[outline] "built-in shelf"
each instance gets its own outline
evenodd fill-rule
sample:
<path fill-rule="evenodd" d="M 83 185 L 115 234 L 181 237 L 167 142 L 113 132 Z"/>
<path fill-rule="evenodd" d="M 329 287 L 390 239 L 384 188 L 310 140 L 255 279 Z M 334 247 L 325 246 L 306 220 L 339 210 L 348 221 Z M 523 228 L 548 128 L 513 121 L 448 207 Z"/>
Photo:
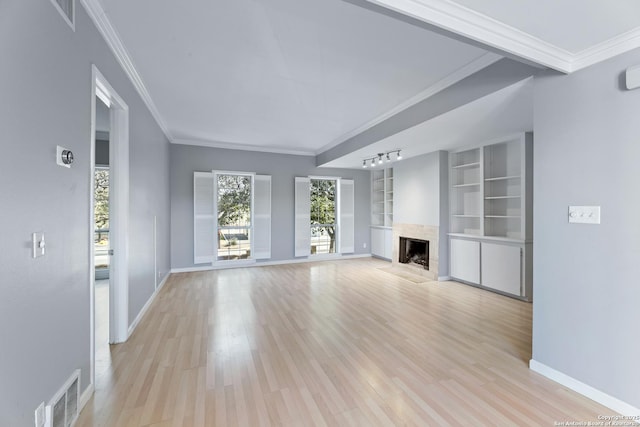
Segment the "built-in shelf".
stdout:
<path fill-rule="evenodd" d="M 453 188 L 458 188 L 469 187 L 480 186 L 480 183 L 466 183 L 462 184 L 459 184 L 453 185 Z"/>
<path fill-rule="evenodd" d="M 489 178 L 485 178 L 485 182 L 496 181 L 506 180 L 515 179 L 519 179 L 522 177 L 519 175 L 513 175 L 511 176 L 501 176 Z"/>
<path fill-rule="evenodd" d="M 532 199 L 532 133 L 522 133 L 473 148 L 450 152 L 450 185 L 449 258 L 450 276 L 455 279 L 525 299 L 530 299 L 532 294 L 532 225 L 531 221 Z"/>
<path fill-rule="evenodd" d="M 481 162 L 470 162 L 472 163 L 467 163 L 454 166 L 452 166 L 452 169 L 462 169 L 466 168 L 479 167 L 480 163 Z"/>
<path fill-rule="evenodd" d="M 491 196 L 485 197 L 485 200 L 500 200 L 515 199 L 519 199 L 522 197 L 518 195 L 514 196 Z"/>
<path fill-rule="evenodd" d="M 371 218 L 371 225 L 378 227 L 391 227 L 392 223 L 393 195 L 393 168 L 388 168 L 384 169 L 380 168 L 371 170 L 372 189 L 371 204 L 372 215 Z"/>

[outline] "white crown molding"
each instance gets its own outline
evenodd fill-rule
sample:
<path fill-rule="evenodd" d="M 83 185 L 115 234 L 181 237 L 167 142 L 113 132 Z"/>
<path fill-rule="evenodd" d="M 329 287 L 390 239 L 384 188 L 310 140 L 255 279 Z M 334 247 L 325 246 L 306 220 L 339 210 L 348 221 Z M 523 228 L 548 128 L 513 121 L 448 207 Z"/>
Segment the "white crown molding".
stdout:
<path fill-rule="evenodd" d="M 125 47 L 98 0 L 81 0 L 82 5 L 110 48 L 125 73 L 131 81 L 138 93 L 167 138 L 172 142 L 173 138 L 170 132 L 145 86 L 143 81 L 136 69 Z"/>
<path fill-rule="evenodd" d="M 254 145 L 212 141 L 196 139 L 180 138 L 174 138 L 171 142 L 174 144 L 183 145 L 187 145 L 236 150 L 260 152 L 306 156 L 314 156 L 316 152 L 309 150 L 299 150 L 275 147 Z"/>
<path fill-rule="evenodd" d="M 483 14 L 449 0 L 365 0 L 371 3 L 411 17 L 454 33 L 564 73 L 571 73 L 631 50 L 640 47 L 640 27 L 631 30 L 576 53 L 566 50 Z"/>
<path fill-rule="evenodd" d="M 411 17 L 454 33 L 482 43 L 559 71 L 566 73 L 573 71 L 573 54 L 565 50 L 497 20 L 451 1 L 443 0 L 365 0 L 372 3 Z"/>
<path fill-rule="evenodd" d="M 390 110 L 345 134 L 342 135 L 330 143 L 322 147 L 313 154 L 317 155 L 330 149 L 367 130 L 414 105 L 419 103 L 452 85 L 473 74 L 481 70 L 503 58 L 502 56 L 490 52 L 482 55 L 468 64 L 453 72 L 424 90 L 413 96 Z"/>
<path fill-rule="evenodd" d="M 573 64 L 573 71 L 576 71 L 626 52 L 640 47 L 640 28 L 636 28 L 598 44 L 581 51 L 574 55 Z"/>

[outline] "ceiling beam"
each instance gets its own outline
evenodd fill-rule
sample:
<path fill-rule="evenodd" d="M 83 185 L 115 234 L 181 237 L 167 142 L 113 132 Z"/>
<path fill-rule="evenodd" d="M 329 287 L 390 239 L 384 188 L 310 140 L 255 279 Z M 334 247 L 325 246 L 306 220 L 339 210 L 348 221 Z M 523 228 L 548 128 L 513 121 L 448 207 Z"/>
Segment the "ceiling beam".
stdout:
<path fill-rule="evenodd" d="M 505 58 L 463 79 L 428 98 L 402 111 L 338 145 L 321 153 L 316 156 L 316 165 L 320 166 L 383 139 L 462 106 L 535 75 L 539 69 Z"/>

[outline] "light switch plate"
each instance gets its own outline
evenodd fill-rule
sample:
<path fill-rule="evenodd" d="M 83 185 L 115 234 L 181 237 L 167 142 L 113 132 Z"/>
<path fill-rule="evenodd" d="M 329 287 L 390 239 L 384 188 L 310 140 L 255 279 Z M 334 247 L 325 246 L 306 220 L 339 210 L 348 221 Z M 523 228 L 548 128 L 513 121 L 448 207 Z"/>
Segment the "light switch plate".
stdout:
<path fill-rule="evenodd" d="M 600 206 L 569 206 L 568 217 L 569 223 L 599 224 L 600 224 Z"/>
<path fill-rule="evenodd" d="M 32 235 L 32 258 L 37 258 L 45 255 L 45 239 L 44 232 L 33 232 Z"/>

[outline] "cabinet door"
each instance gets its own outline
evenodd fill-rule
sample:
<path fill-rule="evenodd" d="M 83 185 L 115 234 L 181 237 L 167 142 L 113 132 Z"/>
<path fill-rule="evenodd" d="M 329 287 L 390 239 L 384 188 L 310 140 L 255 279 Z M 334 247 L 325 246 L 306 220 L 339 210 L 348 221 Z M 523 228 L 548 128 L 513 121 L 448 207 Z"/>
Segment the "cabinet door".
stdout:
<path fill-rule="evenodd" d="M 453 278 L 459 279 L 471 283 L 480 284 L 480 242 L 476 241 L 457 239 L 450 239 L 450 263 L 451 271 L 450 273 Z"/>
<path fill-rule="evenodd" d="M 510 245 L 482 242 L 482 285 L 494 289 L 504 292 L 516 295 L 522 295 L 521 254 L 521 247 Z"/>
<path fill-rule="evenodd" d="M 381 257 L 385 257 L 384 232 L 386 230 L 379 228 L 371 228 L 371 254 L 377 256 Z"/>
<path fill-rule="evenodd" d="M 393 233 L 391 229 L 388 229 L 384 230 L 384 257 L 388 259 L 392 259 L 393 245 Z"/>

